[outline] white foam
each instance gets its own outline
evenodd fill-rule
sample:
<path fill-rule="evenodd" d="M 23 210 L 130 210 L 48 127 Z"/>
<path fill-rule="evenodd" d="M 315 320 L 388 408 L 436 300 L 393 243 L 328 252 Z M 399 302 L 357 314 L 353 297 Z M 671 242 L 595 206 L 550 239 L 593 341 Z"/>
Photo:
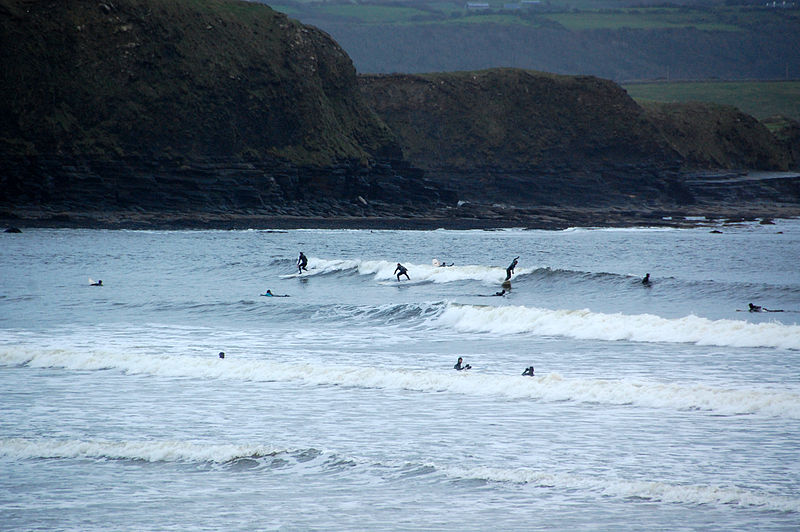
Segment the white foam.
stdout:
<path fill-rule="evenodd" d="M 245 457 L 263 457 L 285 452 L 293 452 L 289 450 L 281 450 L 261 445 L 233 445 L 205 444 L 177 441 L 130 441 L 126 442 L 42 439 L 36 440 L 17 438 L 0 439 L 0 455 L 13 459 L 73 458 L 118 459 L 138 460 L 150 462 L 205 462 L 222 463 Z"/>
<path fill-rule="evenodd" d="M 603 497 L 634 498 L 664 503 L 702 505 L 721 505 L 762 508 L 775 511 L 800 512 L 800 499 L 729 485 L 702 485 L 657 481 L 635 480 L 550 472 L 528 468 L 472 467 L 426 464 L 450 478 L 528 484 L 542 488 L 562 490 L 578 490 L 595 493 Z M 0 442 L 0 456 L 11 460 L 56 459 L 131 460 L 150 462 L 177 462 L 222 464 L 243 458 L 258 458 L 296 452 L 296 449 L 277 449 L 269 446 L 248 444 L 212 444 L 182 441 L 121 441 L 2 438 Z M 407 467 L 408 463 L 381 463 L 382 467 Z M 368 466 L 377 464 L 356 458 L 355 462 Z"/>
<path fill-rule="evenodd" d="M 732 505 L 742 507 L 757 507 L 776 511 L 793 512 L 800 512 L 800 500 L 794 498 L 728 485 L 708 485 L 682 484 L 659 481 L 644 481 L 613 478 L 586 477 L 572 474 L 555 474 L 544 471 L 524 468 L 514 469 L 506 469 L 483 467 L 453 467 L 439 468 L 450 477 L 478 479 L 496 482 L 507 482 L 531 484 L 537 487 L 588 491 L 597 493 L 604 497 L 637 498 L 656 502 L 698 505 Z"/>
<path fill-rule="evenodd" d="M 790 391 L 759 387 L 727 388 L 688 383 L 668 383 L 629 379 L 566 378 L 556 372 L 535 378 L 481 373 L 475 369 L 470 372 L 456 372 L 452 370 L 414 370 L 306 363 L 282 363 L 263 360 L 168 355 L 158 356 L 70 350 L 28 350 L 20 348 L 5 348 L 0 351 L 0 364 L 8 366 L 26 365 L 30 367 L 50 368 L 57 367 L 73 370 L 92 370 L 115 369 L 124 373 L 172 377 L 227 379 L 250 381 L 298 382 L 307 385 L 340 385 L 364 388 L 397 389 L 438 393 L 444 391 L 468 395 L 499 396 L 550 402 L 569 401 L 684 410 L 702 410 L 727 415 L 749 414 L 800 419 L 800 394 Z"/>
<path fill-rule="evenodd" d="M 458 265 L 443 267 L 426 264 L 412 264 L 402 263 L 408 270 L 410 281 L 415 282 L 447 283 L 462 281 L 477 281 L 488 284 L 497 284 L 505 280 L 506 274 L 505 267 L 476 265 Z M 395 270 L 398 262 L 382 261 L 352 260 L 328 260 L 315 258 L 310 260 L 309 265 L 313 267 L 315 273 L 329 273 L 337 271 L 347 271 L 355 269 L 359 274 L 373 276 L 376 281 L 383 281 L 396 280 Z M 535 269 L 523 268 L 516 268 L 515 277 L 531 273 Z M 407 282 L 404 276 L 402 281 Z"/>
<path fill-rule="evenodd" d="M 550 336 L 563 336 L 582 339 L 617 341 L 689 343 L 693 344 L 738 347 L 767 347 L 800 350 L 800 326 L 775 323 L 754 323 L 736 320 L 712 320 L 691 315 L 682 318 L 670 319 L 648 314 L 633 315 L 596 313 L 588 310 L 556 310 L 519 306 L 502 306 L 498 307 L 451 304 L 439 318 L 440 322 L 459 331 L 504 334 L 526 333 Z"/>

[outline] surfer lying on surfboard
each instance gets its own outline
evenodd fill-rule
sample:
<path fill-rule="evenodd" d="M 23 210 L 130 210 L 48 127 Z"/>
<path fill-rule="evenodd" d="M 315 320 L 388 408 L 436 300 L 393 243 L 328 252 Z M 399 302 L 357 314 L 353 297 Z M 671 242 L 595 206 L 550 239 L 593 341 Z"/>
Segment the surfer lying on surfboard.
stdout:
<path fill-rule="evenodd" d="M 784 312 L 783 310 L 775 309 L 769 309 L 756 305 L 752 304 L 754 303 L 749 303 L 749 312 Z"/>
<path fill-rule="evenodd" d="M 268 289 L 265 294 L 260 294 L 261 296 L 274 297 L 291 297 L 288 295 L 277 295 L 272 293 L 270 289 Z"/>

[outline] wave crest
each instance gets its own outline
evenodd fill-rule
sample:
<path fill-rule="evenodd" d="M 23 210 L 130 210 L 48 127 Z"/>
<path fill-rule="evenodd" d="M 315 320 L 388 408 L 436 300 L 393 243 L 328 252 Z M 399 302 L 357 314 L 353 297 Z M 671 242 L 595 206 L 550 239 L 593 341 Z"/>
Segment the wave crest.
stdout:
<path fill-rule="evenodd" d="M 451 304 L 439 318 L 440 323 L 462 332 L 505 334 L 531 333 L 537 335 L 562 336 L 580 339 L 615 341 L 690 343 L 698 345 L 708 345 L 734 347 L 767 347 L 800 350 L 800 326 L 775 323 L 753 323 L 735 320 L 712 320 L 692 315 L 676 319 L 664 318 L 648 314 L 633 315 L 596 313 L 588 310 L 556 310 L 519 306 L 502 306 L 498 307 Z"/>

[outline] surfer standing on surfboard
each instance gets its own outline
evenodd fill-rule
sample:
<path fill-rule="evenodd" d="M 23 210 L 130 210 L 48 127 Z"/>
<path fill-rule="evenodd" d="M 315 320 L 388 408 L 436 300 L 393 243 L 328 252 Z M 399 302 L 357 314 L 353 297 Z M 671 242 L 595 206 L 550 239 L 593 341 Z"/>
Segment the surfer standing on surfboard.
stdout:
<path fill-rule="evenodd" d="M 409 281 L 411 279 L 410 278 L 405 267 L 399 263 L 397 263 L 397 266 L 394 272 L 397 276 L 397 280 L 400 281 L 400 277 L 401 275 L 405 275 Z"/>
<path fill-rule="evenodd" d="M 297 263 L 298 269 L 298 274 L 301 274 L 303 270 L 307 271 L 306 267 L 308 262 L 307 258 L 301 250 Z"/>
<path fill-rule="evenodd" d="M 511 276 L 514 272 L 514 269 L 518 262 L 519 256 L 518 256 L 514 258 L 512 262 L 506 270 L 507 276 L 505 280 L 508 281 L 510 280 Z"/>

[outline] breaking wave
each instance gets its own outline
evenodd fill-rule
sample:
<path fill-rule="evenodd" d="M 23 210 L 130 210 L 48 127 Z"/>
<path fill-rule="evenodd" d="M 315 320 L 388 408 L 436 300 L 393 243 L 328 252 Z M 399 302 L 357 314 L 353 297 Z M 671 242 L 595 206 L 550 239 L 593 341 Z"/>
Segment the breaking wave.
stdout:
<path fill-rule="evenodd" d="M 747 508 L 752 507 L 784 512 L 800 512 L 800 500 L 755 489 L 731 485 L 693 484 L 662 480 L 639 480 L 547 471 L 546 466 L 538 469 L 450 465 L 430 462 L 378 461 L 363 458 L 343 457 L 315 449 L 278 449 L 258 444 L 214 444 L 180 441 L 122 441 L 0 438 L 0 457 L 13 460 L 76 459 L 209 464 L 215 466 L 228 466 L 250 462 L 268 467 L 271 463 L 285 467 L 302 462 L 310 462 L 321 471 L 334 470 L 337 464 L 345 463 L 384 478 L 388 476 L 404 477 L 412 470 L 415 477 L 428 477 L 435 481 L 442 476 L 450 481 L 479 480 L 495 483 L 510 483 L 528 485 L 540 489 L 577 491 L 592 493 L 602 497 L 637 499 L 649 502 L 696 505 L 723 505 Z"/>
<path fill-rule="evenodd" d="M 761 416 L 800 419 L 800 394 L 760 387 L 733 388 L 687 383 L 668 383 L 624 378 L 614 379 L 572 378 L 553 373 L 534 378 L 483 373 L 474 370 L 469 374 L 440 370 L 408 370 L 404 369 L 288 363 L 248 359 L 227 359 L 223 361 L 210 357 L 164 355 L 157 357 L 136 355 L 62 350 L 30 351 L 19 348 L 0 350 L 0 364 L 7 366 L 23 366 L 39 368 L 62 368 L 81 371 L 115 370 L 128 374 L 142 374 L 163 377 L 184 377 L 202 379 L 232 379 L 236 380 L 297 382 L 303 385 L 334 385 L 380 389 L 401 389 L 427 393 L 448 392 L 469 395 L 510 397 L 514 399 L 553 402 L 570 401 L 693 411 L 706 411 L 724 415 L 756 414 Z"/>
<path fill-rule="evenodd" d="M 519 334 L 523 333 L 608 341 L 663 342 L 736 347 L 765 347 L 800 350 L 800 326 L 775 323 L 753 323 L 736 320 L 713 320 L 692 315 L 677 319 L 664 318 L 649 314 L 627 315 L 619 313 L 611 314 L 592 312 L 588 310 L 552 310 L 540 308 L 519 306 L 485 306 L 450 304 L 439 318 L 441 324 L 462 332 L 504 334 Z"/>

